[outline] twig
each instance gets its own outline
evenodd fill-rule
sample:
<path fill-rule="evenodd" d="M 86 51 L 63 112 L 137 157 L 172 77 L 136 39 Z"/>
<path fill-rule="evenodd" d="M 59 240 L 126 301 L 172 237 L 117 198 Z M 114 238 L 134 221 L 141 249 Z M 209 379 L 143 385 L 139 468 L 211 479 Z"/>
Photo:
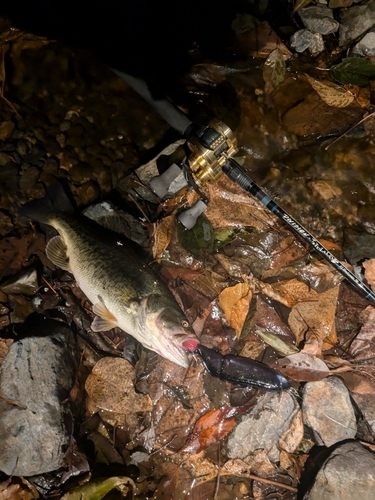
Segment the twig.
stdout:
<path fill-rule="evenodd" d="M 27 409 L 27 406 L 21 404 L 7 397 L 2 393 L 0 391 L 0 398 L 1 398 L 9 404 L 15 406 L 16 406 L 22 409 Z"/>
<path fill-rule="evenodd" d="M 375 111 L 365 117 L 361 119 L 361 120 L 346 131 L 337 138 L 334 141 L 324 148 L 326 151 L 334 144 L 350 132 L 359 125 L 369 118 L 375 115 Z"/>
<path fill-rule="evenodd" d="M 48 282 L 46 278 L 42 277 L 43 280 L 50 289 L 56 294 L 57 294 L 57 292 L 52 285 Z"/>

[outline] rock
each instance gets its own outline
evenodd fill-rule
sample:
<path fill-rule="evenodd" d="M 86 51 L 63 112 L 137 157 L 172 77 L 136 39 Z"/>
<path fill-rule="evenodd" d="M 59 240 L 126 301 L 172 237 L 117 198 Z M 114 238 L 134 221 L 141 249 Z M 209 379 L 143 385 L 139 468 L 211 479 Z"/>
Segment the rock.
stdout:
<path fill-rule="evenodd" d="M 321 34 L 316 33 L 314 34 L 310 31 L 306 29 L 301 30 L 293 34 L 290 40 L 290 47 L 300 54 L 309 48 L 312 54 L 318 54 L 324 50 L 324 43 Z"/>
<path fill-rule="evenodd" d="M 309 496 L 309 500 L 351 500 L 358 497 L 362 500 L 373 500 L 375 488 L 375 454 L 367 450 L 357 442 L 351 442 L 342 445 L 336 448 L 327 459 L 318 473 Z"/>
<path fill-rule="evenodd" d="M 339 23 L 334 19 L 332 10 L 324 5 L 315 5 L 313 6 L 304 8 L 299 10 L 298 12 L 305 27 L 313 33 L 318 33 L 323 35 L 327 35 L 338 31 L 339 27 Z"/>
<path fill-rule="evenodd" d="M 279 441 L 289 430 L 299 410 L 299 406 L 289 392 L 280 393 L 265 393 L 259 398 L 257 403 L 250 413 L 243 417 L 241 421 L 230 435 L 228 439 L 228 457 L 232 459 L 243 459 L 254 452 L 259 449 L 263 449 L 267 452 L 269 459 L 273 462 L 278 462 L 280 456 Z M 290 438 L 286 439 L 290 442 Z"/>
<path fill-rule="evenodd" d="M 343 249 L 344 255 L 350 264 L 354 265 L 363 260 L 364 259 L 368 259 L 375 258 L 375 234 L 369 234 L 349 227 L 344 230 L 344 240 Z"/>
<path fill-rule="evenodd" d="M 15 124 L 11 121 L 3 121 L 0 125 L 0 141 L 4 141 L 10 138 L 11 137 L 15 127 Z"/>
<path fill-rule="evenodd" d="M 310 382 L 305 385 L 302 406 L 304 424 L 312 430 L 316 444 L 320 445 L 330 446 L 345 439 L 354 438 L 357 432 L 357 428 L 354 410 L 351 404 L 349 392 L 340 378 L 336 377 L 328 377 L 320 382 Z"/>
<path fill-rule="evenodd" d="M 30 267 L 25 269 L 2 284 L 1 290 L 7 294 L 23 294 L 31 296 L 35 294 L 39 287 L 38 280 L 37 272 L 35 268 Z"/>
<path fill-rule="evenodd" d="M 37 317 L 30 325 L 32 336 L 17 341 L 12 344 L 3 362 L 0 377 L 0 392 L 11 401 L 0 400 L 0 470 L 9 475 L 30 476 L 55 470 L 62 465 L 63 457 L 70 438 L 63 421 L 64 410 L 61 403 L 67 396 L 74 383 L 78 362 L 78 348 L 74 334 L 64 323 L 53 320 L 47 320 Z"/>
<path fill-rule="evenodd" d="M 351 7 L 341 11 L 340 16 L 339 42 L 340 46 L 347 46 L 354 40 L 358 38 L 369 30 L 375 23 L 375 0 L 371 0 L 371 1 L 363 5 Z"/>
<path fill-rule="evenodd" d="M 375 394 L 360 394 L 352 393 L 351 395 L 358 407 L 362 415 L 367 427 L 367 429 L 372 436 L 366 436 L 367 439 L 371 438 L 374 439 L 375 437 Z"/>
<path fill-rule="evenodd" d="M 366 56 L 374 56 L 375 54 L 375 32 L 369 32 L 353 47 L 352 52 L 353 50 L 353 55 Z"/>

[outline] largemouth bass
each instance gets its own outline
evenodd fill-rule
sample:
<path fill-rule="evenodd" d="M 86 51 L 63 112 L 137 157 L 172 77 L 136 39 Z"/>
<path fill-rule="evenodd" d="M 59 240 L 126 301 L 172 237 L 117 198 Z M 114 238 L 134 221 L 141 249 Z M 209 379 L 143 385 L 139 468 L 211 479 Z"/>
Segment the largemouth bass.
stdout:
<path fill-rule="evenodd" d="M 52 238 L 47 244 L 46 253 L 49 259 L 57 266 L 72 273 L 78 285 L 93 305 L 92 310 L 96 315 L 90 328 L 95 332 L 106 331 L 117 326 L 138 340 L 142 345 L 181 366 L 188 367 L 187 351 L 181 344 L 196 337 L 185 316 L 171 293 L 158 276 L 139 256 L 143 249 L 128 239 L 104 228 L 90 219 L 76 214 L 62 186 L 58 185 L 49 189 L 44 198 L 30 202 L 20 208 L 20 215 L 49 225 L 55 228 L 59 235 Z"/>

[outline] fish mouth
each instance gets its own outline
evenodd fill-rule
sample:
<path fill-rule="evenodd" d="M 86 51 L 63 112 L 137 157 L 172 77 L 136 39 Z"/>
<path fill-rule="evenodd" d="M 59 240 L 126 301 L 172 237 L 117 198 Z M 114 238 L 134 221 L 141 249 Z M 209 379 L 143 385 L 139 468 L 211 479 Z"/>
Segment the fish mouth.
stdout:
<path fill-rule="evenodd" d="M 160 336 L 158 338 L 158 344 L 155 351 L 163 357 L 185 368 L 188 368 L 190 363 L 189 361 L 188 352 L 183 346 L 183 342 L 193 339 L 196 339 L 195 335 L 187 332 L 181 328 L 177 328 L 172 331 L 165 331 L 158 320 L 156 324 L 158 328 Z"/>

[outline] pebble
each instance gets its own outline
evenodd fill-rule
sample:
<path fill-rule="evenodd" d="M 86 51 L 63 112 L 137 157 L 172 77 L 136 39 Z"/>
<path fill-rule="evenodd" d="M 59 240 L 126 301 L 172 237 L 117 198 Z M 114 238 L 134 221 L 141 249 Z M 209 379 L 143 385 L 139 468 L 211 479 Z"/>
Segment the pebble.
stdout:
<path fill-rule="evenodd" d="M 342 380 L 338 377 L 328 377 L 320 382 L 310 382 L 305 385 L 302 406 L 304 424 L 312 430 L 316 444 L 321 446 L 324 445 L 328 447 L 338 442 L 355 437 L 357 430 L 355 415 L 350 399 L 350 394 Z"/>
<path fill-rule="evenodd" d="M 318 33 L 322 35 L 326 35 L 337 32 L 339 28 L 339 23 L 334 19 L 332 10 L 324 5 L 315 5 L 313 6 L 304 8 L 299 10 L 298 12 L 305 27 L 313 33 Z"/>
<path fill-rule="evenodd" d="M 0 141 L 4 141 L 10 138 L 11 138 L 13 132 L 15 127 L 15 124 L 11 121 L 3 121 L 0 125 Z"/>
<path fill-rule="evenodd" d="M 70 438 L 63 421 L 64 409 L 61 403 L 67 396 L 73 385 L 78 364 L 79 354 L 75 336 L 64 323 L 52 320 L 45 320 L 39 317 L 30 332 L 32 336 L 21 339 L 12 344 L 3 362 L 0 374 L 0 393 L 23 407 L 0 400 L 0 426 L 1 430 L 0 453 L 0 470 L 9 475 L 22 476 L 36 475 L 55 470 L 62 465 L 63 457 Z"/>
<path fill-rule="evenodd" d="M 266 393 L 260 396 L 256 404 L 249 414 L 245 415 L 229 436 L 227 446 L 228 457 L 232 459 L 243 459 L 252 454 L 259 449 L 264 449 L 272 462 L 278 462 L 280 458 L 279 442 L 289 430 L 299 411 L 299 407 L 295 400 L 289 392 L 280 393 Z"/>
<path fill-rule="evenodd" d="M 353 54 L 359 55 L 362 56 L 374 56 L 375 54 L 375 32 L 369 32 L 354 46 L 352 50 Z"/>
<path fill-rule="evenodd" d="M 351 500 L 358 497 L 362 500 L 373 500 L 375 497 L 375 454 L 365 448 L 357 442 L 350 442 L 337 447 L 329 456 L 319 471 L 317 475 L 309 496 L 309 500 Z"/>
<path fill-rule="evenodd" d="M 347 46 L 354 40 L 358 38 L 375 25 L 375 0 L 371 0 L 371 1 L 363 5 L 356 6 L 345 9 L 340 12 L 340 18 L 339 41 L 340 46 Z"/>
<path fill-rule="evenodd" d="M 306 29 L 298 31 L 291 36 L 290 42 L 291 48 L 295 50 L 296 52 L 301 53 L 308 49 L 314 54 L 318 54 L 324 50 L 324 43 L 321 34 L 316 33 L 314 34 L 310 31 Z"/>

